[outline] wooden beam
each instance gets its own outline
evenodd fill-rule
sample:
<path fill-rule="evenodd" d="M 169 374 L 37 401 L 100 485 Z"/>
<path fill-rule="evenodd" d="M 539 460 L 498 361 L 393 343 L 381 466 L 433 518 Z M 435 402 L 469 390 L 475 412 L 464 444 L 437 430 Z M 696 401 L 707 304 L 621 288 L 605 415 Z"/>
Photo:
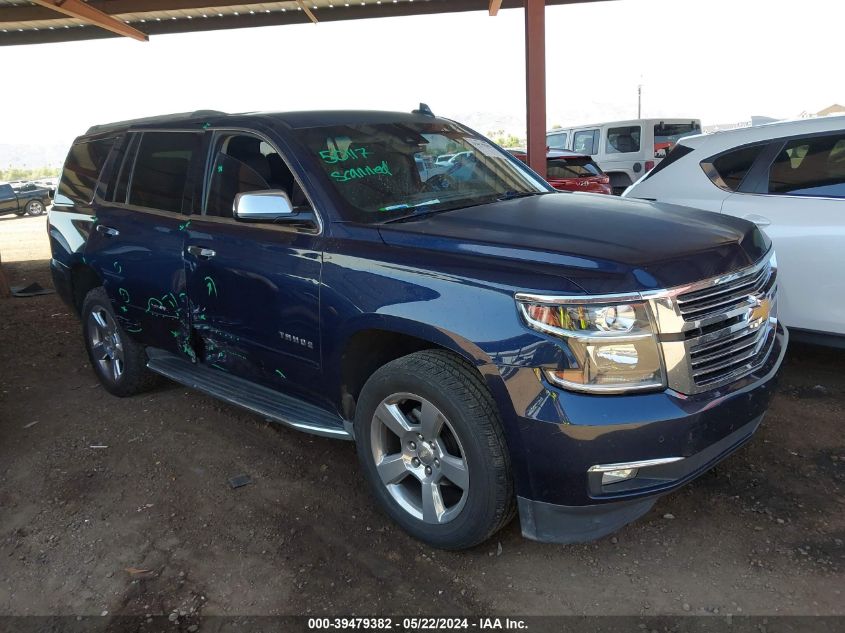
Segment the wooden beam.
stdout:
<path fill-rule="evenodd" d="M 94 25 L 117 34 L 141 41 L 148 41 L 148 35 L 132 27 L 120 20 L 114 18 L 81 0 L 31 0 L 37 4 L 63 14 L 69 17 L 79 19 L 89 24 Z"/>
<path fill-rule="evenodd" d="M 303 0 L 295 0 L 299 6 L 308 17 L 315 25 L 319 22 L 316 17 L 313 13 L 307 6 Z"/>
<path fill-rule="evenodd" d="M 502 0 L 490 0 L 489 5 L 489 16 L 496 16 L 502 4 Z"/>

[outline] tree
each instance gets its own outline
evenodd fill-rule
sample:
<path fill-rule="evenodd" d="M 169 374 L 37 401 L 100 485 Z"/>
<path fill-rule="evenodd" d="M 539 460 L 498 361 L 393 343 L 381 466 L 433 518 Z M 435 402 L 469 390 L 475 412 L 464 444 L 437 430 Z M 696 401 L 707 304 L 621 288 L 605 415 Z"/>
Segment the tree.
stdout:
<path fill-rule="evenodd" d="M 510 147 L 517 147 L 524 144 L 524 141 L 515 135 L 506 133 L 505 131 L 500 129 L 500 130 L 491 131 L 487 133 L 487 136 L 491 138 L 495 143 L 503 147 L 509 148 Z"/>
<path fill-rule="evenodd" d="M 10 168 L 4 170 L 0 169 L 0 181 L 36 180 L 43 178 L 59 177 L 59 168 L 55 167 L 41 167 L 39 168 Z"/>

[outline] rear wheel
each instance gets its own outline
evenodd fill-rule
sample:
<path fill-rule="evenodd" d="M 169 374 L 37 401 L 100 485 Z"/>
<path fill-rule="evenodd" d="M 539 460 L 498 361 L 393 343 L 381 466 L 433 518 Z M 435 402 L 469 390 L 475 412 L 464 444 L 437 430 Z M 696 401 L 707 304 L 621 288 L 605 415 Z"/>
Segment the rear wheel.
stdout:
<path fill-rule="evenodd" d="M 39 200 L 30 200 L 27 204 L 25 208 L 25 212 L 29 215 L 33 216 L 37 216 L 43 214 L 45 210 L 44 204 Z"/>
<path fill-rule="evenodd" d="M 376 497 L 383 509 L 411 535 L 436 547 L 451 549 L 467 548 L 484 541 L 506 524 L 515 514 L 509 459 L 499 416 L 489 392 L 475 369 L 461 358 L 443 350 L 427 350 L 398 359 L 377 370 L 365 384 L 356 409 L 355 430 L 359 458 Z"/>
<path fill-rule="evenodd" d="M 155 384 L 156 376 L 146 368 L 146 354 L 140 345 L 128 337 L 115 318 L 108 295 L 101 286 L 90 291 L 85 298 L 81 313 L 85 343 L 92 366 L 104 388 L 114 395 L 122 397 L 133 395 L 145 391 Z"/>

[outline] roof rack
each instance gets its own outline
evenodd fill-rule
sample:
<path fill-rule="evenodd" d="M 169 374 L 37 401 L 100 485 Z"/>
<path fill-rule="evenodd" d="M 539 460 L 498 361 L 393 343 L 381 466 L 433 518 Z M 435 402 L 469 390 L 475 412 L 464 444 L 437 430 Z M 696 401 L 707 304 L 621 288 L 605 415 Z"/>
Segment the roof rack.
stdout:
<path fill-rule="evenodd" d="M 86 133 L 87 135 L 124 129 L 134 125 L 141 125 L 160 124 L 227 115 L 228 113 L 215 110 L 197 110 L 197 111 L 147 117 L 91 126 Z"/>

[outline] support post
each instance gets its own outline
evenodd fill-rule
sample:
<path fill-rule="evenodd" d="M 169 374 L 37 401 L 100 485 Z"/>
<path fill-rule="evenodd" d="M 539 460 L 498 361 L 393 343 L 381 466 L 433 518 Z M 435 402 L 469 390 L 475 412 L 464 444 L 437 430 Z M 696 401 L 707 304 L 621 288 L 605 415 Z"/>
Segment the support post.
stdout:
<path fill-rule="evenodd" d="M 546 128 L 545 45 L 545 0 L 524 0 L 525 13 L 526 83 L 527 141 L 527 156 L 529 166 L 541 176 L 546 178 L 546 157 L 547 153 Z"/>

